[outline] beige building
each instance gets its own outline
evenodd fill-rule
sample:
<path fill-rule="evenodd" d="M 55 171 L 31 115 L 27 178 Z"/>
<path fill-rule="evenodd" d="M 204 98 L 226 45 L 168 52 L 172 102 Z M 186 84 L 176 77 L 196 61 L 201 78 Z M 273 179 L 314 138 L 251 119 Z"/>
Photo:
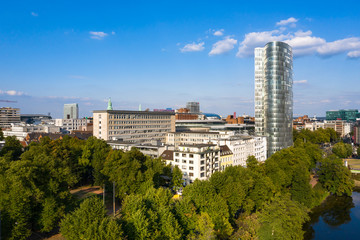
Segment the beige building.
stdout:
<path fill-rule="evenodd" d="M 1 108 L 0 109 L 0 128 L 4 128 L 11 127 L 11 123 L 20 123 L 20 109 L 18 108 L 3 107 Z"/>
<path fill-rule="evenodd" d="M 113 110 L 97 110 L 93 112 L 93 136 L 94 136 L 100 139 L 109 140 L 120 140 L 135 143 L 144 143 L 156 140 L 165 141 L 166 132 L 175 132 L 175 113 L 171 112 L 161 112 L 139 111 Z"/>

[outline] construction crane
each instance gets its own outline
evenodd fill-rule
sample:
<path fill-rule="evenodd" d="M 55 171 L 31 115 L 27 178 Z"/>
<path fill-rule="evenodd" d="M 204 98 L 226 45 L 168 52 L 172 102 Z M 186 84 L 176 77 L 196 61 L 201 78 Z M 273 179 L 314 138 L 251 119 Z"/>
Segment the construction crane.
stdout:
<path fill-rule="evenodd" d="M 0 102 L 6 102 L 13 103 L 17 103 L 17 101 L 5 100 L 1 100 L 0 98 Z"/>

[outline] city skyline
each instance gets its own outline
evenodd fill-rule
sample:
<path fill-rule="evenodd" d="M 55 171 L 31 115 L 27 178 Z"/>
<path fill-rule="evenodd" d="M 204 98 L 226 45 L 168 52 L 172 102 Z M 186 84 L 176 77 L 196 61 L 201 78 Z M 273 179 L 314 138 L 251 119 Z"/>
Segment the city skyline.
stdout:
<path fill-rule="evenodd" d="M 352 27 L 359 25 L 358 12 L 359 4 L 355 1 L 346 1 L 334 6 L 324 1 L 311 2 L 303 1 L 300 6 L 279 1 L 277 6 L 267 2 L 247 3 L 230 2 L 222 3 L 204 1 L 161 2 L 150 3 L 138 1 L 130 3 L 109 3 L 98 6 L 95 2 L 83 1 L 72 2 L 66 1 L 49 3 L 45 1 L 25 2 L 21 4 L 6 2 L 0 10 L 0 71 L 0 99 L 17 101 L 17 103 L 3 103 L 2 106 L 17 107 L 24 113 L 51 113 L 53 117 L 62 117 L 63 104 L 75 102 L 79 103 L 80 117 L 90 116 L 92 110 L 105 110 L 110 96 L 115 110 L 137 110 L 140 103 L 143 108 L 184 108 L 187 102 L 199 102 L 201 111 L 218 113 L 224 116 L 234 113 L 254 115 L 254 76 L 253 51 L 255 47 L 263 47 L 267 42 L 276 40 L 286 42 L 294 49 L 294 116 L 305 114 L 323 116 L 327 110 L 348 109 L 359 109 L 360 91 L 355 87 L 360 75 L 360 29 Z"/>

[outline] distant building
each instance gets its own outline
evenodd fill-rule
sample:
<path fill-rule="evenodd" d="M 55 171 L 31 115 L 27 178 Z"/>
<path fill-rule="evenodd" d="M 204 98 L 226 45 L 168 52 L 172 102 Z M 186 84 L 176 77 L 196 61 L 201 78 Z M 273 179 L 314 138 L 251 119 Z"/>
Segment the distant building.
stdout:
<path fill-rule="evenodd" d="M 78 119 L 79 117 L 79 110 L 78 105 L 77 103 L 73 103 L 71 104 L 64 104 L 64 118 L 62 119 Z"/>
<path fill-rule="evenodd" d="M 360 145 L 360 125 L 356 125 L 358 126 L 354 126 L 353 131 L 353 139 L 355 144 Z"/>
<path fill-rule="evenodd" d="M 65 132 L 70 132 L 76 130 L 81 130 L 82 127 L 86 127 L 87 125 L 87 124 L 91 123 L 90 119 L 84 118 L 82 119 L 55 119 L 55 126 L 61 127 L 62 131 Z"/>
<path fill-rule="evenodd" d="M 189 112 L 192 113 L 200 113 L 200 107 L 199 102 L 187 102 L 186 107 L 188 110 L 189 108 Z"/>
<path fill-rule="evenodd" d="M 44 121 L 48 121 L 52 119 L 53 118 L 49 115 L 39 114 L 21 114 L 20 116 L 21 122 L 24 122 L 28 124 L 39 124 Z"/>
<path fill-rule="evenodd" d="M 12 123 L 17 124 L 15 123 L 20 123 L 20 110 L 19 108 L 3 107 L 1 108 L 0 109 L 0 128 L 6 128 L 11 127 L 11 125 Z"/>
<path fill-rule="evenodd" d="M 165 136 L 167 132 L 175 132 L 175 113 L 171 112 L 162 112 L 140 111 L 114 110 L 97 110 L 93 112 L 93 135 L 99 139 L 110 140 L 120 140 L 135 143 L 146 143 L 154 140 L 165 141 Z"/>
<path fill-rule="evenodd" d="M 352 124 L 346 121 L 341 120 L 331 121 L 326 121 L 328 120 L 324 121 L 324 128 L 331 128 L 335 130 L 340 136 L 341 137 L 345 137 L 349 135 L 351 131 L 351 128 Z"/>
<path fill-rule="evenodd" d="M 352 122 L 356 121 L 356 118 L 360 118 L 360 114 L 357 109 L 350 109 L 346 110 L 343 109 L 339 110 L 326 111 L 326 120 L 337 120 L 354 121 Z"/>

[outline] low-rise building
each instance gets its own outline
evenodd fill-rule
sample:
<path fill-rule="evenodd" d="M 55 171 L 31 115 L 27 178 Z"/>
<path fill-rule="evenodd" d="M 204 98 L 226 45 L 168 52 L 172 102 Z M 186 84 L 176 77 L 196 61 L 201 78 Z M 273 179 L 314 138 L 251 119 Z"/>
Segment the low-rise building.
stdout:
<path fill-rule="evenodd" d="M 193 145 L 180 145 L 178 149 L 174 150 L 166 150 L 161 156 L 164 161 L 168 164 L 179 167 L 183 174 L 183 178 L 185 185 L 192 183 L 196 179 L 205 180 L 209 178 L 212 174 L 220 170 L 220 147 L 215 144 L 197 144 Z"/>
<path fill-rule="evenodd" d="M 220 169 L 221 171 L 225 170 L 226 167 L 234 165 L 233 164 L 233 154 L 232 152 L 227 145 L 223 145 L 225 146 L 220 146 Z"/>
<path fill-rule="evenodd" d="M 83 127 L 86 127 L 90 122 L 90 120 L 86 118 L 82 118 L 84 119 L 55 119 L 55 126 L 57 126 L 61 128 L 63 132 L 70 132 L 75 130 L 79 130 Z"/>

